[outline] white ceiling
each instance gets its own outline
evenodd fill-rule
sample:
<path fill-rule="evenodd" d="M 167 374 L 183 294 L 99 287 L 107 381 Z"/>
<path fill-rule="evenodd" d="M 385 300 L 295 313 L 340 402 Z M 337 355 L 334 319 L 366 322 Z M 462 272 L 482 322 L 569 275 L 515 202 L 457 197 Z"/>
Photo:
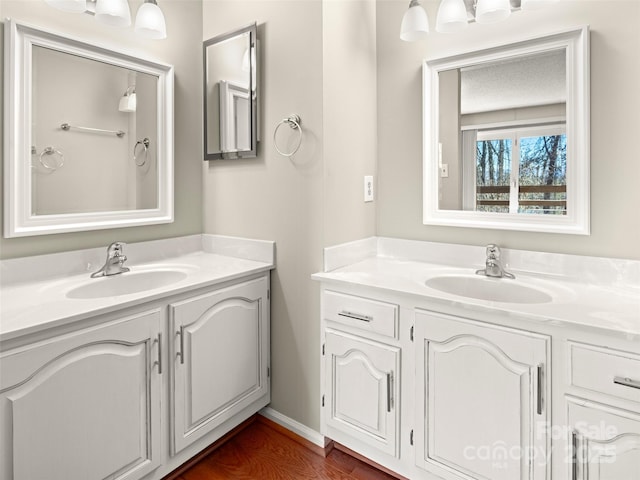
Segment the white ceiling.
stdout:
<path fill-rule="evenodd" d="M 461 71 L 461 113 L 466 114 L 532 106 L 562 103 L 566 102 L 566 66 L 564 50 L 557 50 L 514 59 L 504 60 L 497 63 L 481 65 L 466 68 Z"/>

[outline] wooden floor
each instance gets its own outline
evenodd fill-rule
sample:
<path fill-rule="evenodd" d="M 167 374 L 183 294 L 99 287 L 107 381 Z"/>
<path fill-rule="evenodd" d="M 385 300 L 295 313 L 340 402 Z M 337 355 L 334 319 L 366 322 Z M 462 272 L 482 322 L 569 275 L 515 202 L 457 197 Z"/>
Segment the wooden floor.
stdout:
<path fill-rule="evenodd" d="M 319 479 L 342 480 L 395 480 L 394 478 L 338 450 L 334 449 L 325 457 L 310 449 L 274 428 L 269 423 L 257 420 L 253 422 L 219 447 L 186 470 L 173 477 L 174 480 L 226 480 L 230 479 L 245 480 L 306 480 Z"/>

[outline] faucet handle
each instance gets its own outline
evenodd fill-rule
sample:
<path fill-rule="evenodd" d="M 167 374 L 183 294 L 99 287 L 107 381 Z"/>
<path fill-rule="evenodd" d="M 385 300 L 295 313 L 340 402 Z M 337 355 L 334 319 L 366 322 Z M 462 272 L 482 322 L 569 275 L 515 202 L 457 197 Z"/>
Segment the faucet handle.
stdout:
<path fill-rule="evenodd" d="M 115 241 L 110 244 L 108 248 L 108 253 L 115 255 L 119 255 L 121 254 L 126 243 L 118 241 Z"/>
<path fill-rule="evenodd" d="M 498 246 L 494 244 L 488 244 L 486 248 L 486 253 L 487 257 L 495 259 L 500 258 L 500 250 Z"/>

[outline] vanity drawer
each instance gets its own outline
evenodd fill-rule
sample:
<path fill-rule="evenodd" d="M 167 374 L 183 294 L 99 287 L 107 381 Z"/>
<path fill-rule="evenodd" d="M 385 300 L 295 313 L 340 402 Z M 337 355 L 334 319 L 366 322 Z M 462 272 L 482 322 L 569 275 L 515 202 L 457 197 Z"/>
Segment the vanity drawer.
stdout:
<path fill-rule="evenodd" d="M 569 342 L 570 370 L 570 385 L 605 394 L 615 397 L 640 403 L 640 356 L 631 353 L 597 347 L 589 345 Z"/>
<path fill-rule="evenodd" d="M 325 290 L 323 296 L 323 305 L 325 320 L 331 321 L 390 337 L 396 338 L 397 334 L 398 312 L 398 306 L 376 300 Z"/>

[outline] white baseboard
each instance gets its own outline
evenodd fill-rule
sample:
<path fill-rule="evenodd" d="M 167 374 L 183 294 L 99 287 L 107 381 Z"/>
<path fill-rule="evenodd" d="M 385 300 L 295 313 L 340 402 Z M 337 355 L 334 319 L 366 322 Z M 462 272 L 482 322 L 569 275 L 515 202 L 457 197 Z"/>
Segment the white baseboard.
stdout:
<path fill-rule="evenodd" d="M 312 429 L 284 415 L 270 407 L 265 407 L 258 412 L 263 416 L 289 430 L 303 438 L 324 449 L 330 441 L 328 438 Z"/>

